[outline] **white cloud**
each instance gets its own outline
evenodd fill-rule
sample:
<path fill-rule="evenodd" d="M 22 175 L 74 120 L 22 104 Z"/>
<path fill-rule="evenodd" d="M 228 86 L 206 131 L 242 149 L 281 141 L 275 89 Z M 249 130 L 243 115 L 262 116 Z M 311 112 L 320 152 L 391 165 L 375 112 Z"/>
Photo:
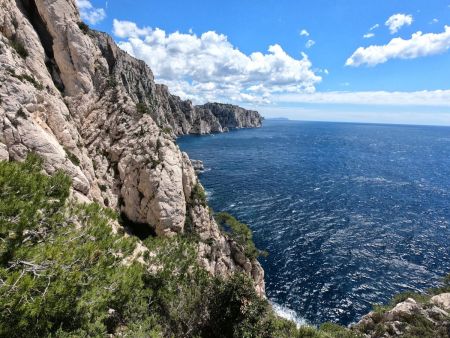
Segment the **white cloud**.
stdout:
<path fill-rule="evenodd" d="M 355 67 L 363 65 L 374 66 L 378 64 L 384 63 L 391 59 L 411 59 L 443 53 L 450 48 L 450 26 L 445 26 L 444 32 L 440 33 L 430 33 L 424 34 L 420 31 L 413 34 L 411 39 L 394 38 L 387 45 L 373 45 L 365 48 L 360 46 L 351 57 L 346 60 L 346 65 Z"/>
<path fill-rule="evenodd" d="M 274 102 L 295 103 L 328 104 L 341 104 L 381 106 L 421 106 L 450 107 L 450 90 L 437 90 L 433 91 L 423 90 L 425 91 L 401 92 L 375 91 L 353 92 L 341 91 L 329 92 L 301 93 L 281 94 L 274 97 Z"/>
<path fill-rule="evenodd" d="M 305 45 L 305 47 L 309 49 L 310 48 L 315 45 L 315 41 L 310 39 L 310 40 L 307 41 Z"/>
<path fill-rule="evenodd" d="M 134 23 L 125 21 L 114 20 L 114 34 L 121 39 L 119 46 L 132 55 L 143 60 L 150 66 L 154 73 L 157 81 L 167 84 L 174 93 L 183 97 L 199 102 L 218 100 L 241 102 L 257 102 L 266 103 L 270 101 L 273 94 L 283 92 L 314 92 L 316 84 L 321 81 L 321 77 L 315 74 L 312 69 L 312 65 L 306 54 L 302 54 L 301 58 L 296 59 L 287 54 L 278 43 L 269 47 L 267 53 L 255 52 L 247 56 L 229 42 L 226 36 L 212 31 L 206 32 L 198 36 L 191 33 L 187 34 L 178 32 L 168 34 L 159 28 L 139 27 Z"/>
<path fill-rule="evenodd" d="M 306 36 L 306 37 L 310 36 L 310 33 L 305 29 L 304 29 L 300 32 L 300 36 Z"/>
<path fill-rule="evenodd" d="M 439 22 L 440 21 L 436 18 L 433 18 L 430 23 L 431 24 L 435 24 Z"/>
<path fill-rule="evenodd" d="M 363 39 L 364 38 L 366 39 L 371 38 L 375 36 L 375 34 L 371 32 L 379 28 L 381 26 L 378 24 L 377 24 L 373 25 L 373 26 L 369 28 L 369 32 L 363 35 Z"/>
<path fill-rule="evenodd" d="M 389 29 L 391 34 L 393 34 L 397 33 L 399 29 L 405 25 L 411 25 L 413 21 L 413 19 L 412 15 L 408 15 L 399 13 L 391 16 L 385 23 L 385 24 Z"/>
<path fill-rule="evenodd" d="M 93 6 L 89 0 L 76 0 L 77 4 L 80 11 L 80 15 L 82 20 L 86 21 L 90 24 L 94 25 L 106 18 L 106 13 L 104 9 L 102 8 L 97 8 L 93 7 Z"/>

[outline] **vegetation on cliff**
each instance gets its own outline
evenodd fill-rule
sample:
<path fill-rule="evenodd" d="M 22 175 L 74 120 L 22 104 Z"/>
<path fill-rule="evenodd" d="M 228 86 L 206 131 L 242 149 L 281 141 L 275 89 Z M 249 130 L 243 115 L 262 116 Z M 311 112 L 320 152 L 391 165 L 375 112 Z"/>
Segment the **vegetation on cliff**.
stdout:
<path fill-rule="evenodd" d="M 433 288 L 424 293 L 410 292 L 411 291 L 401 293 L 393 297 L 389 304 L 385 305 L 375 305 L 373 311 L 367 315 L 357 324 L 352 328 L 357 332 L 363 333 L 368 337 L 396 337 L 445 338 L 450 337 L 450 274 L 443 281 L 442 287 Z"/>
<path fill-rule="evenodd" d="M 108 334 L 133 337 L 147 336 L 212 337 L 343 337 L 338 332 L 349 332 L 342 328 L 328 327 L 321 331 L 311 328 L 297 329 L 294 323 L 277 317 L 266 300 L 258 297 L 250 279 L 242 274 L 236 274 L 227 280 L 212 277 L 197 264 L 196 243 L 189 237 L 160 238 L 149 237 L 143 243 L 148 250 L 142 251 L 140 261 L 127 259 L 134 253 L 138 240 L 121 232 L 113 233 L 111 225 L 117 221 L 117 213 L 94 204 L 84 205 L 73 202 L 69 197 L 70 180 L 63 172 L 56 172 L 52 177 L 42 174 L 42 159 L 30 154 L 24 163 L 0 161 L 0 336 L 15 337 L 57 336 L 62 337 L 104 336 Z"/>
<path fill-rule="evenodd" d="M 246 256 L 255 259 L 259 256 L 263 256 L 267 255 L 267 252 L 258 250 L 255 245 L 253 241 L 253 235 L 251 229 L 245 224 L 239 221 L 234 217 L 228 213 L 224 212 L 220 212 L 214 215 L 217 222 L 221 227 L 227 234 L 244 248 L 244 252 Z"/>

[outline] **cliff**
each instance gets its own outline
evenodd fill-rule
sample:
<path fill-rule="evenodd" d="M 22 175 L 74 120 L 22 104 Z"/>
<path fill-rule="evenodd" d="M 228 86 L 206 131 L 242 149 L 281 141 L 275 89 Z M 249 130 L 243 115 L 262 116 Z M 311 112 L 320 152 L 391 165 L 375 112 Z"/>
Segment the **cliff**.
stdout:
<path fill-rule="evenodd" d="M 171 94 L 166 86 L 155 83 L 151 70 L 141 61 L 120 50 L 108 35 L 90 29 L 82 23 L 74 0 L 1 0 L 0 6 L 0 336 L 102 336 L 313 337 L 379 337 L 381 333 L 386 337 L 426 333 L 441 337 L 448 335 L 449 290 L 422 302 L 407 299 L 392 308 L 370 314 L 350 330 L 329 323 L 319 330 L 307 327 L 296 329 L 294 324 L 277 318 L 264 298 L 264 274 L 256 258 L 258 252 L 251 240 L 251 232 L 230 215 L 221 215 L 222 222 L 239 230 L 234 236 L 221 230 L 207 204 L 204 192 L 187 154 L 181 152 L 174 140 L 175 135 L 221 132 L 236 128 L 260 127 L 263 118 L 256 112 L 231 105 L 215 103 L 196 106 Z M 123 234 L 123 224 L 144 240 Z M 121 225 L 116 214 L 122 214 Z"/>
<path fill-rule="evenodd" d="M 259 294 L 264 295 L 263 271 L 256 259 L 245 256 L 243 247 L 220 230 L 207 205 L 200 197 L 203 190 L 187 155 L 181 152 L 173 139 L 176 134 L 220 132 L 232 128 L 260 126 L 261 118 L 258 113 L 230 105 L 212 104 L 197 107 L 170 94 L 166 86 L 156 84 L 152 73 L 145 63 L 132 57 L 117 47 L 112 38 L 105 34 L 91 30 L 81 22 L 75 0 L 3 0 L 0 5 L 0 160 L 23 161 L 31 151 L 44 159 L 43 169 L 49 175 L 61 169 L 73 179 L 73 195 L 80 201 L 95 202 L 119 211 L 134 230 L 152 232 L 159 236 L 172 237 L 181 234 L 191 234 L 198 238 L 198 257 L 202 265 L 211 275 L 225 277 L 237 272 L 243 272 L 253 279 Z"/>

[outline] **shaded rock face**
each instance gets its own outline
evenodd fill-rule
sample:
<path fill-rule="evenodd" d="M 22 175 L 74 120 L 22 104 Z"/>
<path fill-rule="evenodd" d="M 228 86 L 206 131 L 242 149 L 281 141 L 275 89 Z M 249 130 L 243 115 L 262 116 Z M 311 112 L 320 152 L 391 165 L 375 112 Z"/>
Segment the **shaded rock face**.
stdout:
<path fill-rule="evenodd" d="M 72 177 L 74 194 L 84 201 L 94 201 L 124 213 L 131 222 L 148 224 L 159 236 L 172 236 L 189 230 L 199 235 L 199 258 L 206 269 L 215 275 L 227 276 L 235 271 L 243 271 L 254 278 L 258 292 L 264 293 L 263 271 L 258 262 L 241 257 L 243 249 L 221 232 L 206 206 L 196 203 L 192 196 L 193 189 L 199 182 L 189 158 L 174 142 L 174 136 L 182 134 L 220 132 L 227 128 L 259 126 L 262 120 L 254 113 L 233 106 L 213 105 L 197 107 L 170 94 L 166 86 L 155 84 L 151 70 L 141 61 L 137 60 L 118 48 L 107 34 L 84 29 L 74 0 L 2 0 L 0 4 L 0 160 L 23 160 L 31 150 L 45 159 L 44 168 L 49 174 L 61 169 Z"/>

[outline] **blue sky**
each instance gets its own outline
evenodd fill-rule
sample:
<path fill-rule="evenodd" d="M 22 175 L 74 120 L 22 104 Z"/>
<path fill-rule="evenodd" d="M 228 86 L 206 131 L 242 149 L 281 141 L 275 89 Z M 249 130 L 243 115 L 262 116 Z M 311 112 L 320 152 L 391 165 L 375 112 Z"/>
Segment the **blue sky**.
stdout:
<path fill-rule="evenodd" d="M 277 0 L 188 1 L 110 0 L 78 0 L 84 19 L 94 28 L 110 33 L 123 49 L 147 62 L 154 71 L 157 81 L 168 84 L 173 92 L 199 103 L 209 100 L 228 101 L 259 110 L 267 117 L 286 116 L 294 119 L 423 124 L 450 124 L 450 27 L 450 1 L 405 1 L 385 0 L 369 1 L 339 0 L 299 1 Z"/>

